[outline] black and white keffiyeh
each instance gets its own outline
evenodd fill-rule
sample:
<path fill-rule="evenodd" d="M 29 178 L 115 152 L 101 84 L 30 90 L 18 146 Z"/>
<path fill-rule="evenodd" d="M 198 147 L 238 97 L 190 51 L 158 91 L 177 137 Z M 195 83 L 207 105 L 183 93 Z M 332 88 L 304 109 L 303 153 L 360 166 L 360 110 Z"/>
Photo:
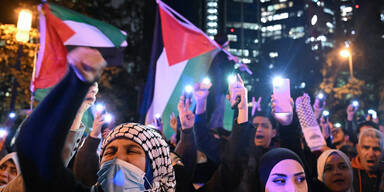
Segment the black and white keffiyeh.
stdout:
<path fill-rule="evenodd" d="M 175 187 L 176 183 L 175 178 L 175 174 L 171 162 L 169 149 L 168 145 L 161 135 L 151 128 L 137 123 L 125 123 L 115 127 L 107 136 L 103 142 L 101 148 L 101 157 L 103 154 L 106 146 L 114 140 L 120 138 L 126 138 L 131 140 L 142 146 L 142 147 L 149 157 L 150 158 L 153 171 L 153 180 L 152 187 L 151 191 L 175 191 Z"/>

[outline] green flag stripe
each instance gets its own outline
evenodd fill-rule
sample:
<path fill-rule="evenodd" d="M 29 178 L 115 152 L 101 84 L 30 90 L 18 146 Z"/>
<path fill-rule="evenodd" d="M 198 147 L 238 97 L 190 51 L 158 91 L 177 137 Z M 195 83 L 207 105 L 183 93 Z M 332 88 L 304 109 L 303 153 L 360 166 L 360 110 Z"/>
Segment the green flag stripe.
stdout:
<path fill-rule="evenodd" d="M 162 117 L 165 137 L 169 138 L 173 134 L 173 130 L 169 127 L 169 118 L 172 112 L 177 113 L 177 105 L 185 85 L 189 84 L 193 85 L 194 83 L 198 82 L 206 75 L 209 68 L 212 62 L 213 58 L 216 54 L 218 50 L 214 50 L 200 56 L 193 58 L 188 61 L 186 66 L 169 100 L 163 112 Z"/>
<path fill-rule="evenodd" d="M 62 20 L 72 20 L 78 22 L 86 23 L 95 27 L 101 31 L 105 36 L 107 36 L 116 47 L 120 47 L 122 43 L 126 40 L 126 35 L 125 35 L 117 28 L 112 25 L 103 22 L 86 16 L 69 9 L 50 3 L 49 4 L 49 5 L 51 13 Z"/>

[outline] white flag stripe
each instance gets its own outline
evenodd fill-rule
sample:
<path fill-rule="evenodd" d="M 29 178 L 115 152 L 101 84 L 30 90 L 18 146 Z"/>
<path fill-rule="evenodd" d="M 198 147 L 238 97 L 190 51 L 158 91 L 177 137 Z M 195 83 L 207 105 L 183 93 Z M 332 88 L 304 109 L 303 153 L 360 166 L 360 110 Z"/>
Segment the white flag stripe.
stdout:
<path fill-rule="evenodd" d="M 85 23 L 77 22 L 70 20 L 65 20 L 64 23 L 66 23 L 71 29 L 75 31 L 75 34 L 66 41 L 65 40 L 64 45 L 75 45 L 80 46 L 99 47 L 115 47 L 108 37 L 103 34 L 100 30 L 93 26 Z"/>
<path fill-rule="evenodd" d="M 164 110 L 167 105 L 170 98 L 173 93 L 176 86 L 188 62 L 188 60 L 179 63 L 175 65 L 169 66 L 167 57 L 166 56 L 166 52 L 164 48 L 156 64 L 156 68 L 155 85 L 153 97 L 152 101 L 153 101 L 148 111 L 146 119 L 146 124 L 151 123 L 155 114 L 157 113 L 162 114 Z"/>

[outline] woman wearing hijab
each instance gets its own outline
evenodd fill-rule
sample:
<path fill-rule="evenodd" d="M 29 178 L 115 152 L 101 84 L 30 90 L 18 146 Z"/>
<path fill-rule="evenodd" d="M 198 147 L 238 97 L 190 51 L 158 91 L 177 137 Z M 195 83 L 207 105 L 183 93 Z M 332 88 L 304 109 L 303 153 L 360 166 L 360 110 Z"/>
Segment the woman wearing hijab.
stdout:
<path fill-rule="evenodd" d="M 349 158 L 342 152 L 338 150 L 327 150 L 322 153 L 319 157 L 317 162 L 318 180 L 324 184 L 326 188 L 325 190 L 332 192 L 353 192 L 353 171 L 350 162 Z"/>
<path fill-rule="evenodd" d="M 0 192 L 11 192 L 9 191 L 16 192 L 22 192 L 24 191 L 23 182 L 19 165 L 16 153 L 15 152 L 11 153 L 10 153 L 3 157 L 0 161 Z"/>
<path fill-rule="evenodd" d="M 262 187 L 263 187 L 262 191 L 269 192 L 278 192 L 282 191 L 287 192 L 308 192 L 308 187 L 306 177 L 304 170 L 304 165 L 300 158 L 292 151 L 288 149 L 282 148 L 275 148 L 264 154 L 261 160 L 259 168 L 260 182 Z"/>

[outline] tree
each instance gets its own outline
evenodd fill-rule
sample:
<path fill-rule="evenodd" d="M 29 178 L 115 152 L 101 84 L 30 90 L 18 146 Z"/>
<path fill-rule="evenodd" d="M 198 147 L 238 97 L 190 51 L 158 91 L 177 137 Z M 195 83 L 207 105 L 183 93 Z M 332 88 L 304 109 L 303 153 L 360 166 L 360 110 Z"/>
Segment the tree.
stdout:
<path fill-rule="evenodd" d="M 31 95 L 29 90 L 33 67 L 34 59 L 38 46 L 39 31 L 33 27 L 30 32 L 30 40 L 26 43 L 17 42 L 15 38 L 16 33 L 17 29 L 15 25 L 0 25 L 0 83 L 0 119 L 3 121 L 10 109 L 11 96 L 12 92 L 12 87 L 13 79 L 15 79 L 18 85 L 17 89 L 18 95 L 15 108 L 17 110 L 28 109 L 30 102 L 30 97 Z M 16 70 L 15 66 L 17 58 L 17 53 L 20 45 L 22 45 L 22 56 L 18 59 L 20 59 L 20 70 Z"/>

